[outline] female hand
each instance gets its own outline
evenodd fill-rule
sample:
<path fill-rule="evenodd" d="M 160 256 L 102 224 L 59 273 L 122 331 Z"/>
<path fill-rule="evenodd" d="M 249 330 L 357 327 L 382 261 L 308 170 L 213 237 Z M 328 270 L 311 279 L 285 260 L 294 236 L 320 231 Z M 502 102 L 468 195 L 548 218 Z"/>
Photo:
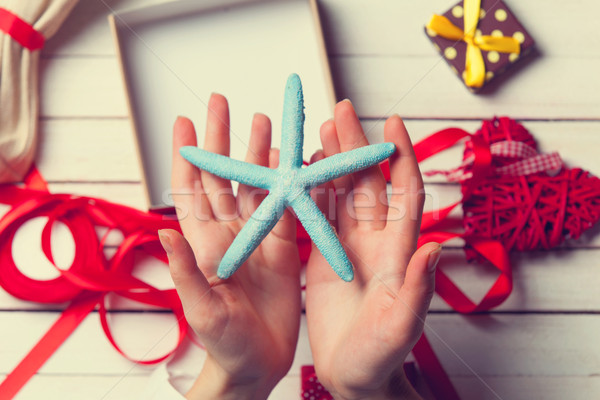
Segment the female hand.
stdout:
<path fill-rule="evenodd" d="M 384 130 L 385 142 L 394 142 L 398 149 L 390 159 L 392 194 L 388 202 L 385 180 L 378 166 L 335 180 L 333 184 L 337 197 L 337 202 L 330 198 L 331 186 L 317 189 L 312 193 L 321 209 L 330 218 L 355 269 L 355 279 L 349 283 L 343 281 L 332 271 L 318 249 L 313 249 L 307 267 L 306 311 L 309 337 L 316 371 L 320 381 L 336 399 L 356 399 L 419 398 L 403 373 L 403 362 L 422 332 L 424 321 L 434 289 L 434 272 L 442 247 L 434 242 L 415 250 L 424 198 L 423 184 L 410 140 L 402 121 L 397 115 L 387 119 Z M 326 122 L 321 129 L 322 151 L 313 156 L 313 162 L 328 156 L 369 144 L 350 101 L 341 101 L 335 108 L 334 120 Z"/>
<path fill-rule="evenodd" d="M 164 230 L 159 233 L 168 256 L 172 278 L 182 302 L 187 320 L 206 347 L 207 357 L 201 373 L 193 387 L 187 395 L 188 399 L 211 399 L 216 398 L 255 399 L 266 398 L 274 386 L 289 370 L 294 356 L 298 334 L 301 304 L 299 272 L 300 264 L 295 238 L 295 220 L 287 210 L 281 220 L 239 270 L 229 279 L 221 280 L 215 275 L 221 259 L 236 235 L 264 197 L 264 191 L 240 185 L 237 196 L 233 195 L 230 182 L 194 167 L 180 156 L 179 148 L 183 146 L 196 146 L 196 133 L 190 120 L 181 117 L 175 122 L 173 139 L 172 192 L 178 216 L 185 238 L 172 230 Z M 227 101 L 223 96 L 214 94 L 210 100 L 204 149 L 229 156 L 229 114 Z M 278 151 L 270 148 L 271 128 L 269 118 L 258 113 L 254 118 L 246 161 L 274 168 L 278 162 Z"/>

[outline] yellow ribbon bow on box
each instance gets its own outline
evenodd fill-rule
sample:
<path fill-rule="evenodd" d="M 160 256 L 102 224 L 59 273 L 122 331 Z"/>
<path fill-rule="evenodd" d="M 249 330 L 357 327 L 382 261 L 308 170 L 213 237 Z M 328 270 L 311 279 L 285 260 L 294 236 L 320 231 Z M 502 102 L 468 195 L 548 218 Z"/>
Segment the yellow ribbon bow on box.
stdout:
<path fill-rule="evenodd" d="M 520 53 L 520 44 L 518 40 L 512 37 L 500 37 L 483 35 L 479 36 L 475 36 L 480 14 L 480 6 L 481 0 L 464 0 L 463 6 L 464 24 L 464 31 L 459 28 L 451 22 L 448 18 L 438 15 L 433 15 L 426 28 L 431 30 L 441 37 L 452 40 L 462 40 L 467 44 L 465 68 L 465 74 L 464 78 L 467 86 L 476 88 L 480 88 L 483 84 L 485 80 L 485 65 L 481 50 L 508 53 Z"/>

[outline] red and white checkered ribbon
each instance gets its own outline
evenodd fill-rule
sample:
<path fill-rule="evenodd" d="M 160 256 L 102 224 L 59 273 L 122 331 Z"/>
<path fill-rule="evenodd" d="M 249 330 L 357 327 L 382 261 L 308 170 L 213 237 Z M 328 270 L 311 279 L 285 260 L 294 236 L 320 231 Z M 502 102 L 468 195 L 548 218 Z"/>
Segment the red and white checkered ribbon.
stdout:
<path fill-rule="evenodd" d="M 522 142 L 512 141 L 502 141 L 490 144 L 490 152 L 492 156 L 512 158 L 520 160 L 514 163 L 500 167 L 494 168 L 494 172 L 501 176 L 523 176 L 545 171 L 550 174 L 557 173 L 562 167 L 564 163 L 557 152 L 546 154 L 538 154 L 536 150 Z M 452 182 L 460 182 L 472 178 L 473 172 L 465 172 L 466 167 L 474 163 L 475 155 L 472 154 L 466 158 L 460 166 L 450 171 L 435 170 L 424 173 L 428 176 L 439 174 L 445 175 L 448 180 Z"/>

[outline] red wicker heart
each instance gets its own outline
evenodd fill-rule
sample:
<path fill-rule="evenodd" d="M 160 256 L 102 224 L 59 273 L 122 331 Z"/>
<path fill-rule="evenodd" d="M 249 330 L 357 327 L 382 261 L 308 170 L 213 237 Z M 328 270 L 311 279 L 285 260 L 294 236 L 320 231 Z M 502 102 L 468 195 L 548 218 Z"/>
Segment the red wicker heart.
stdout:
<path fill-rule="evenodd" d="M 500 240 L 507 250 L 531 250 L 548 249 L 558 246 L 567 238 L 577 239 L 586 230 L 592 227 L 600 218 L 600 179 L 579 168 L 569 169 L 563 166 L 557 174 L 551 175 L 546 171 L 525 175 L 505 175 L 493 173 L 474 184 L 475 176 L 462 182 L 464 198 L 462 203 L 464 212 L 463 223 L 466 234 Z M 523 126 L 508 118 L 500 118 L 484 122 L 481 129 L 473 137 L 480 136 L 488 146 L 501 142 L 522 142 L 537 151 L 535 140 Z M 515 158 L 492 155 L 491 168 L 496 170 L 516 164 Z M 466 143 L 464 157 L 466 161 L 473 156 L 473 139 Z M 473 172 L 473 165 L 465 165 L 464 173 Z"/>

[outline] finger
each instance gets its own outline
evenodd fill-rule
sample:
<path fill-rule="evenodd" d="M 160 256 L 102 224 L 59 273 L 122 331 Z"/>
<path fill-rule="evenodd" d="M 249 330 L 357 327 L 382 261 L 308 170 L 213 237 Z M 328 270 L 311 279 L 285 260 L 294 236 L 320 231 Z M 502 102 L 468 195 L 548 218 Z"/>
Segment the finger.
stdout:
<path fill-rule="evenodd" d="M 335 123 L 333 120 L 329 120 L 322 124 L 320 131 L 320 137 L 323 147 L 323 153 L 326 158 L 341 152 L 338 136 Z M 351 190 L 352 186 L 351 176 L 346 175 L 333 180 L 336 191 L 347 192 Z"/>
<path fill-rule="evenodd" d="M 408 265 L 403 285 L 399 292 L 398 297 L 400 301 L 396 301 L 394 306 L 403 309 L 409 308 L 405 314 L 405 321 L 413 321 L 405 326 L 416 335 L 415 341 L 422 330 L 423 325 L 435 288 L 435 270 L 441 254 L 442 248 L 440 244 L 432 242 L 420 247 L 413 255 Z"/>
<path fill-rule="evenodd" d="M 398 150 L 390 158 L 390 169 L 392 189 L 389 204 L 386 228 L 399 237 L 401 243 L 411 254 L 416 246 L 416 241 L 419 231 L 424 199 L 423 183 L 411 141 L 403 122 L 399 116 L 395 115 L 388 119 L 384 127 L 384 139 L 389 142 L 393 142 Z"/>
<path fill-rule="evenodd" d="M 386 183 L 380 167 L 376 165 L 352 174 L 354 198 L 354 209 L 358 226 L 363 225 L 375 229 L 384 229 L 387 216 L 387 204 Z M 335 123 L 341 152 L 349 151 L 369 144 L 358 118 L 350 101 L 344 100 L 336 105 L 334 113 Z"/>
<path fill-rule="evenodd" d="M 208 106 L 207 124 L 204 145 L 205 150 L 222 155 L 229 156 L 230 149 L 229 118 L 229 113 L 228 104 L 226 98 L 219 94 L 212 94 Z M 236 205 L 230 181 L 219 177 L 202 170 L 201 174 L 202 184 L 208 193 L 208 197 L 213 210 L 213 214 L 220 219 L 230 219 L 236 214 Z"/>
<path fill-rule="evenodd" d="M 332 182 L 327 182 L 315 188 L 311 192 L 311 196 L 313 200 L 317 205 L 320 210 L 334 227 L 337 229 L 337 226 L 335 216 L 335 190 Z M 310 165 L 325 158 L 325 156 L 322 150 L 319 150 L 311 156 Z"/>
<path fill-rule="evenodd" d="M 206 278 L 198 267 L 192 250 L 186 239 L 175 230 L 167 229 L 163 229 L 158 231 L 160 241 L 167 255 L 169 262 L 170 273 L 181 301 L 186 316 L 194 315 L 199 316 L 206 305 L 211 299 L 206 297 L 211 295 L 211 288 Z"/>
<path fill-rule="evenodd" d="M 248 220 L 237 234 L 230 246 L 221 260 L 218 269 L 218 277 L 222 279 L 228 278 L 239 269 L 248 258 L 261 243 L 266 236 L 271 232 L 278 220 L 278 215 L 282 212 L 285 205 L 285 199 L 273 196 L 267 196 L 256 211 Z"/>
<path fill-rule="evenodd" d="M 279 149 L 275 148 L 271 148 L 269 151 L 269 168 L 276 169 L 279 165 Z"/>
<path fill-rule="evenodd" d="M 347 175 L 336 179 L 333 182 L 335 189 L 337 199 L 336 206 L 336 221 L 339 232 L 346 232 L 356 226 L 356 220 L 354 217 L 354 210 L 351 196 L 349 195 L 352 191 L 353 186 L 351 177 Z M 327 157 L 340 153 L 340 145 L 335 124 L 333 120 L 329 120 L 322 125 L 320 131 L 320 136 L 323 148 L 323 154 Z"/>
<path fill-rule="evenodd" d="M 268 117 L 263 114 L 254 114 L 252 125 L 249 146 L 245 161 L 249 163 L 255 164 L 263 166 L 268 166 L 271 140 L 271 123 Z M 240 185 L 238 189 L 237 204 L 238 211 L 243 218 L 247 220 L 267 194 L 265 190 L 245 185 Z"/>
<path fill-rule="evenodd" d="M 400 271 L 403 276 L 397 275 L 398 279 L 387 281 L 385 285 L 380 286 L 384 290 L 375 292 L 377 296 L 373 298 L 384 314 L 379 316 L 380 322 L 380 328 L 377 332 L 378 340 L 383 346 L 387 346 L 386 350 L 382 351 L 383 357 L 379 365 L 388 369 L 390 364 L 399 359 L 403 360 L 408 352 L 415 344 L 423 332 L 424 323 L 435 288 L 435 268 L 441 252 L 441 246 L 437 243 L 428 243 L 415 252 L 410 261 L 405 275 Z M 373 310 L 378 309 L 373 305 Z"/>
<path fill-rule="evenodd" d="M 314 243 L 327 262 L 344 281 L 348 282 L 353 280 L 354 276 L 353 267 L 345 252 L 343 247 L 336 234 L 329 222 L 319 211 L 316 205 L 307 193 L 303 193 L 291 200 L 291 205 L 296 212 L 299 219 Z"/>
<path fill-rule="evenodd" d="M 182 146 L 197 146 L 196 133 L 193 124 L 190 120 L 184 117 L 178 117 L 174 124 L 173 133 L 172 169 L 171 182 L 172 196 L 176 210 L 183 232 L 188 235 L 195 230 L 195 221 L 211 220 L 213 217 L 210 204 L 202 186 L 199 170 L 187 161 L 180 155 L 179 150 Z"/>
<path fill-rule="evenodd" d="M 280 219 L 271 232 L 277 237 L 281 239 L 292 241 L 296 241 L 296 219 L 293 213 L 286 207 Z M 280 151 L 276 148 L 271 148 L 269 152 L 269 168 L 276 169 L 279 165 L 279 155 Z"/>

